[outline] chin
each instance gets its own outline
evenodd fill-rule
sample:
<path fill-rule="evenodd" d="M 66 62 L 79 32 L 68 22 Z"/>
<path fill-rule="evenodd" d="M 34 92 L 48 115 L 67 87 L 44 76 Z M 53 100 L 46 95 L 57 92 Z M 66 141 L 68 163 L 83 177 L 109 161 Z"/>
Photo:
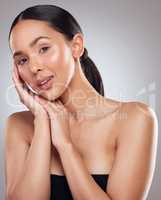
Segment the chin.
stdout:
<path fill-rule="evenodd" d="M 51 101 L 55 101 L 56 99 L 60 98 L 61 94 L 60 96 L 60 92 L 58 92 L 54 91 L 54 93 L 51 89 L 50 91 L 44 91 L 39 93 L 39 95 L 46 99 L 47 100 Z"/>
<path fill-rule="evenodd" d="M 58 87 L 53 87 L 47 90 L 45 90 L 39 91 L 39 95 L 46 99 L 50 101 L 54 101 L 58 99 L 66 92 L 67 88 L 68 87 L 63 84 L 59 84 L 59 85 L 56 86 Z"/>

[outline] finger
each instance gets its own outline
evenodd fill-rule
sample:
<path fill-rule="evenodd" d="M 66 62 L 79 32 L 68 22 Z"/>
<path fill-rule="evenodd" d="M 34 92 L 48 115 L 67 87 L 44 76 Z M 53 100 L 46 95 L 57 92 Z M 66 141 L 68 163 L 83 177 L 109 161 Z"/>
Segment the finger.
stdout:
<path fill-rule="evenodd" d="M 53 101 L 55 102 L 51 104 L 54 106 L 56 106 L 57 109 L 61 109 L 61 107 L 57 100 L 55 101 Z"/>
<path fill-rule="evenodd" d="M 19 75 L 17 65 L 16 67 L 15 63 L 13 63 L 13 72 L 18 80 L 20 78 Z"/>
<path fill-rule="evenodd" d="M 55 102 L 54 102 L 57 107 L 61 108 L 65 107 L 64 106 L 58 98 Z"/>
<path fill-rule="evenodd" d="M 21 102 L 26 105 L 30 110 L 30 108 L 33 109 L 36 105 L 36 101 L 34 101 L 34 96 L 35 94 L 30 90 L 26 84 L 21 78 L 19 75 L 17 67 L 14 64 L 13 71 L 13 80 L 17 91 Z"/>
<path fill-rule="evenodd" d="M 58 101 L 60 100 L 56 100 L 56 103 L 55 103 L 58 110 L 59 115 L 63 116 L 61 117 L 68 115 L 68 111 L 67 110 L 63 104 Z"/>
<path fill-rule="evenodd" d="M 64 104 L 59 100 L 57 100 L 57 105 L 58 103 L 59 107 L 65 108 Z"/>
<path fill-rule="evenodd" d="M 13 75 L 14 81 L 16 85 L 18 88 L 19 90 L 19 86 L 20 87 L 26 91 L 29 92 L 30 90 L 29 89 L 19 75 L 17 67 L 16 67 L 14 63 L 13 71 Z"/>
<path fill-rule="evenodd" d="M 68 110 L 66 108 L 60 100 L 57 100 L 57 107 L 65 112 Z"/>
<path fill-rule="evenodd" d="M 14 66 L 14 72 L 16 76 L 17 79 L 19 79 L 19 76 L 18 71 L 16 66 Z"/>
<path fill-rule="evenodd" d="M 13 74 L 12 79 L 14 83 L 17 90 L 21 90 L 21 89 L 23 86 L 24 85 L 17 80 L 19 79 L 17 79 L 15 74 Z"/>
<path fill-rule="evenodd" d="M 13 74 L 13 80 L 16 87 L 16 90 L 17 88 L 20 92 L 24 87 L 24 84 L 18 80 L 15 74 Z"/>
<path fill-rule="evenodd" d="M 58 104 L 61 105 L 62 105 L 62 102 L 59 100 L 57 100 Z"/>
<path fill-rule="evenodd" d="M 45 105 L 49 102 L 48 101 L 39 95 L 36 95 L 35 98 L 43 105 Z"/>
<path fill-rule="evenodd" d="M 48 100 L 46 100 L 39 96 L 34 97 L 38 100 L 38 101 L 44 108 L 48 113 L 51 120 L 52 119 L 54 118 L 54 113 L 56 113 L 56 110 L 53 108 Z"/>
<path fill-rule="evenodd" d="M 54 112 L 58 113 L 59 112 L 59 108 L 57 106 L 55 100 L 54 102 L 48 101 L 48 105 L 52 108 Z"/>
<path fill-rule="evenodd" d="M 20 82 L 20 79 L 17 68 L 14 64 L 13 71 L 13 76 L 15 79 L 17 84 L 19 81 L 22 85 L 23 83 L 22 79 Z"/>
<path fill-rule="evenodd" d="M 19 74 L 17 66 L 14 64 L 12 65 L 14 65 L 13 68 L 13 74 L 15 74 L 15 76 L 20 83 L 24 84 L 24 82 L 20 75 Z"/>
<path fill-rule="evenodd" d="M 30 94 L 31 94 L 32 96 L 37 95 L 35 94 L 30 90 L 26 84 L 24 84 L 23 88 Z"/>
<path fill-rule="evenodd" d="M 49 117 L 51 120 L 55 118 L 56 114 L 56 113 L 55 109 L 54 111 L 52 107 L 46 104 L 42 106 L 44 107 L 44 109 L 48 112 L 49 116 Z"/>
<path fill-rule="evenodd" d="M 25 100 L 26 99 L 29 97 L 30 94 L 30 97 L 33 97 L 34 94 L 30 91 L 29 90 L 25 83 L 20 81 L 19 78 L 18 80 L 15 73 L 13 73 L 13 79 L 15 86 L 15 87 L 17 91 L 20 99 L 23 103 Z"/>
<path fill-rule="evenodd" d="M 57 102 L 55 101 L 53 102 L 49 101 L 49 104 L 57 113 L 61 111 L 59 107 L 58 106 Z"/>

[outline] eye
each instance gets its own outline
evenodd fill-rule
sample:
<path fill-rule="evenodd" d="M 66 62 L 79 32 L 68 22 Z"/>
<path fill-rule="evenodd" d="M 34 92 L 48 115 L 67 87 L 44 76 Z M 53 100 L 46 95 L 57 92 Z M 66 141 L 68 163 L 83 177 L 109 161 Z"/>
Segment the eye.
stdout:
<path fill-rule="evenodd" d="M 42 47 L 40 50 L 40 52 L 43 52 L 47 51 L 49 48 L 50 47 Z M 41 51 L 41 50 L 42 50 L 43 51 Z"/>
<path fill-rule="evenodd" d="M 26 60 L 28 59 L 25 58 L 21 58 L 23 59 L 18 60 L 17 64 L 19 65 L 23 65 Z"/>

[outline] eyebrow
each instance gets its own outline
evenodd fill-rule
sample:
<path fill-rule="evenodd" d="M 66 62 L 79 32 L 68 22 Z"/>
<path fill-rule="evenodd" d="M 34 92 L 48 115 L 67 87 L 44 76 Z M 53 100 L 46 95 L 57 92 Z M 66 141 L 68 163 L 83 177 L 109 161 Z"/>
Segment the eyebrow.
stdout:
<path fill-rule="evenodd" d="M 41 39 L 51 39 L 49 37 L 45 36 L 40 36 L 36 38 L 28 45 L 31 47 L 32 47 Z M 23 54 L 23 51 L 18 51 L 13 54 L 13 58 L 14 58 L 19 55 Z"/>

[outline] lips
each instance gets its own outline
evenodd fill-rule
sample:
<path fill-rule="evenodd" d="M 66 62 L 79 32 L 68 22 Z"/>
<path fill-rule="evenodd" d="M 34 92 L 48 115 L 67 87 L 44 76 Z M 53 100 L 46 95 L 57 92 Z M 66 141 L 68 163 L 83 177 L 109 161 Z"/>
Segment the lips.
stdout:
<path fill-rule="evenodd" d="M 53 79 L 53 75 L 46 77 L 42 79 L 37 80 L 37 86 L 42 89 L 49 89 L 51 87 Z"/>

